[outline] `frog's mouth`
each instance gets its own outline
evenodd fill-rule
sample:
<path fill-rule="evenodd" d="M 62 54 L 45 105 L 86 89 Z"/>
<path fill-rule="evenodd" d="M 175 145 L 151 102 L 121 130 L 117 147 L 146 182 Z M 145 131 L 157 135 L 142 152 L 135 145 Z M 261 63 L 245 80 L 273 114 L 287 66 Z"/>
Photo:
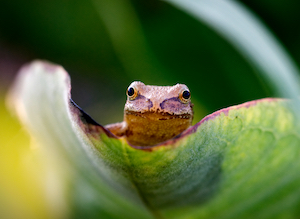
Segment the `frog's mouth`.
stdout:
<path fill-rule="evenodd" d="M 163 120 L 180 119 L 187 120 L 192 119 L 192 115 L 188 114 L 179 114 L 179 115 L 167 113 L 168 112 L 156 112 L 158 111 L 143 112 L 125 111 L 125 114 L 128 116 L 133 116 L 140 117 L 145 119 L 154 120 Z"/>

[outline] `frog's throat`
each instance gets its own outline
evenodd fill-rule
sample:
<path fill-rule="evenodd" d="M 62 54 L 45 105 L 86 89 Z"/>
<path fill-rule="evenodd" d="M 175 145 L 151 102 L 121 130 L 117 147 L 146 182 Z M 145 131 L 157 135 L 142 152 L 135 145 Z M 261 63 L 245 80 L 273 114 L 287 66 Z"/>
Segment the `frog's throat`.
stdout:
<path fill-rule="evenodd" d="M 192 115 L 186 114 L 175 115 L 163 112 L 135 112 L 125 111 L 124 120 L 126 127 L 125 135 L 128 142 L 133 145 L 138 146 L 152 146 L 160 143 L 170 139 L 178 135 L 191 126 L 192 120 Z"/>
<path fill-rule="evenodd" d="M 153 111 L 143 112 L 127 111 L 126 109 L 125 114 L 126 117 L 127 115 L 140 117 L 145 119 L 154 120 L 162 120 L 179 119 L 188 119 L 188 120 L 193 118 L 193 116 L 189 114 L 179 114 L 179 115 L 167 113 L 168 112 L 161 112 Z"/>

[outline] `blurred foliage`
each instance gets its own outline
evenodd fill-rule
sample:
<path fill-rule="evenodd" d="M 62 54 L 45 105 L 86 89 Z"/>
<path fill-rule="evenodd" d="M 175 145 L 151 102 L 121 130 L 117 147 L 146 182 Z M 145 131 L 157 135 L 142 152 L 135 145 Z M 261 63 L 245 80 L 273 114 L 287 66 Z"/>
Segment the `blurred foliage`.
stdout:
<path fill-rule="evenodd" d="M 59 218 L 64 216 L 67 212 L 65 208 L 64 200 L 61 200 L 62 196 L 56 194 L 61 191 L 59 181 L 56 181 L 57 177 L 57 173 L 53 171 L 52 167 L 48 166 L 38 147 L 30 141 L 29 136 L 16 119 L 12 117 L 10 112 L 5 108 L 3 96 L 0 96 L 0 116 L 1 120 L 0 127 L 0 195 L 0 214 L 1 218 L 30 218 L 34 219 L 47 218 Z"/>
<path fill-rule="evenodd" d="M 35 58 L 46 59 L 62 65 L 70 72 L 73 84 L 73 98 L 96 119 L 102 118 L 101 123 L 109 123 L 121 120 L 125 98 L 124 91 L 133 80 L 142 80 L 145 84 L 172 85 L 179 82 L 187 84 L 192 91 L 197 121 L 206 114 L 227 106 L 267 96 L 273 96 L 272 92 L 263 80 L 258 77 L 254 68 L 223 39 L 209 28 L 188 15 L 162 1 L 91 1 L 69 1 L 65 0 L 43 1 L 3 1 L 0 10 L 0 44 L 3 49 L 2 54 L 12 50 L 11 59 L 21 56 L 25 62 Z M 295 10 L 296 1 L 288 0 L 281 3 L 253 1 L 244 2 L 262 17 L 276 33 L 296 58 L 300 59 L 297 36 L 297 14 Z M 118 40 L 123 45 L 119 51 L 112 39 L 111 31 L 106 24 L 109 17 L 112 23 L 119 34 Z M 113 121 L 103 119 L 116 115 Z M 101 10 L 97 11 L 95 5 L 99 5 Z M 122 7 L 114 7 L 122 2 Z"/>

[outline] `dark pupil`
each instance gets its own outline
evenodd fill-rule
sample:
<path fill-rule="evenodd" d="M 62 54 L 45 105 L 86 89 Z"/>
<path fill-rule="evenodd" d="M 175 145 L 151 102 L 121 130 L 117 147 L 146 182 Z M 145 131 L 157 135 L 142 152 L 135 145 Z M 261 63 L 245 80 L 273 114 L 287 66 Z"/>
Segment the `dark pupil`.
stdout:
<path fill-rule="evenodd" d="M 128 96 L 130 96 L 134 95 L 134 88 L 130 87 L 128 90 Z"/>
<path fill-rule="evenodd" d="M 190 92 L 189 91 L 185 91 L 182 93 L 182 97 L 185 99 L 189 99 L 190 97 Z"/>

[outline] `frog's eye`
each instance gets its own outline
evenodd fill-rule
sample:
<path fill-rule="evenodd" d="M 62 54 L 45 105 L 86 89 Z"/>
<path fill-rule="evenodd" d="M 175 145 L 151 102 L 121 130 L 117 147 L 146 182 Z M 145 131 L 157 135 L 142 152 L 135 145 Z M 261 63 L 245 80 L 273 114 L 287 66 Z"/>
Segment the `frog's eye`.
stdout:
<path fill-rule="evenodd" d="M 191 95 L 189 91 L 190 90 L 184 90 L 180 93 L 179 98 L 182 103 L 187 103 L 190 99 Z"/>
<path fill-rule="evenodd" d="M 130 100 L 134 100 L 137 96 L 138 93 L 136 88 L 132 87 L 129 87 L 127 90 L 127 96 L 128 96 Z"/>

